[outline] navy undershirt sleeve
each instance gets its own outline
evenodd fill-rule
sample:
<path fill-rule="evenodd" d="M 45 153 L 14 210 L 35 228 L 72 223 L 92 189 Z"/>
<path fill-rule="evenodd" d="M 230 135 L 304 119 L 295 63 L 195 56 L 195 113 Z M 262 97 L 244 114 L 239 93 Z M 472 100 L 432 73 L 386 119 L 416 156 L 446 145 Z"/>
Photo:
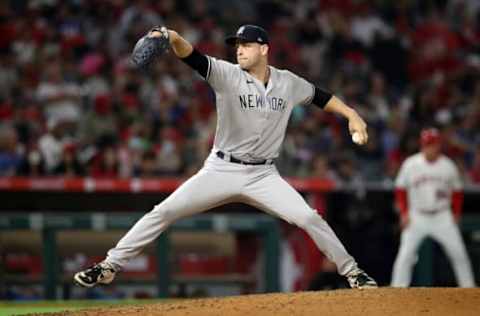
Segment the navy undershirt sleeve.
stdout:
<path fill-rule="evenodd" d="M 184 62 L 199 73 L 202 77 L 206 78 L 209 66 L 209 62 L 208 57 L 201 53 L 195 49 L 193 49 L 192 53 L 189 55 L 180 59 Z"/>
<path fill-rule="evenodd" d="M 329 102 L 333 95 L 333 94 L 315 86 L 315 93 L 311 103 L 321 108 L 324 108 L 327 103 Z"/>

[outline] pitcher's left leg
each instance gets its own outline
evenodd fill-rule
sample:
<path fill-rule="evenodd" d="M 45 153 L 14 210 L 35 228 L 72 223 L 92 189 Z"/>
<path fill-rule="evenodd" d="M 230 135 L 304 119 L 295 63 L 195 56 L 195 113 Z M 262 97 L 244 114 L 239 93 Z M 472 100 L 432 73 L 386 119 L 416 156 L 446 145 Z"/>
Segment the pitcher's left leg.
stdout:
<path fill-rule="evenodd" d="M 247 187 L 244 193 L 247 199 L 246 202 L 267 212 L 276 215 L 290 223 L 292 223 L 307 231 L 318 247 L 330 260 L 336 264 L 338 273 L 345 276 L 349 276 L 362 271 L 358 269 L 357 264 L 353 257 L 349 254 L 328 224 L 319 214 L 308 205 L 300 194 L 295 190 L 283 179 L 278 174 L 274 167 L 270 172 L 258 177 L 258 181 L 252 181 Z"/>

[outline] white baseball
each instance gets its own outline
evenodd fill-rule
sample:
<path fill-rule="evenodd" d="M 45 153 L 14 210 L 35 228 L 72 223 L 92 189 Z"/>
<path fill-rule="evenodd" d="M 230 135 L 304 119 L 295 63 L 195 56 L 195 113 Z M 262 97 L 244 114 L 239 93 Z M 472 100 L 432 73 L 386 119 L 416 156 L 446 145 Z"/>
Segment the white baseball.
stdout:
<path fill-rule="evenodd" d="M 352 135 L 352 141 L 357 144 L 360 144 L 361 142 L 361 136 L 359 132 L 354 132 Z"/>

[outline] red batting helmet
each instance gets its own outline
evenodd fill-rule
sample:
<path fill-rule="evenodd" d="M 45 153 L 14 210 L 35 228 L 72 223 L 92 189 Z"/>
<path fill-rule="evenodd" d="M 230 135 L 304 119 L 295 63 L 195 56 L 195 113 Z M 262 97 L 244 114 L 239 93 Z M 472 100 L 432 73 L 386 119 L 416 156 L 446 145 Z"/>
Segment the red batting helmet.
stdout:
<path fill-rule="evenodd" d="M 433 144 L 437 144 L 440 143 L 441 139 L 440 133 L 438 129 L 434 128 L 426 128 L 421 131 L 420 138 L 420 142 L 421 146 L 425 146 Z"/>

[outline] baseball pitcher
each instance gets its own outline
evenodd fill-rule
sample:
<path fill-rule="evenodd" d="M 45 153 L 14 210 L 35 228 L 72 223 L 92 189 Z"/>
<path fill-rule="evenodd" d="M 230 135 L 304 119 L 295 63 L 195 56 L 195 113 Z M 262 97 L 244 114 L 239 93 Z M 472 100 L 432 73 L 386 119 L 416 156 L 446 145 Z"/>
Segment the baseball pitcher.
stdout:
<path fill-rule="evenodd" d="M 422 130 L 420 137 L 421 152 L 413 155 L 405 160 L 400 169 L 396 182 L 395 200 L 400 212 L 400 222 L 402 229 L 400 248 L 394 265 L 391 285 L 395 287 L 409 287 L 413 267 L 417 258 L 416 252 L 423 239 L 428 236 L 440 243 L 452 263 L 459 287 L 475 287 L 474 279 L 469 259 L 458 227 L 456 223 L 460 217 L 463 200 L 462 185 L 458 170 L 453 162 L 447 157 L 441 154 L 441 148 L 440 135 L 437 129 L 431 128 Z"/>
<path fill-rule="evenodd" d="M 244 25 L 239 28 L 236 34 L 227 38 L 225 43 L 236 47 L 237 65 L 202 54 L 175 31 L 157 27 L 141 38 L 133 50 L 132 59 L 137 68 L 148 68 L 155 56 L 162 54 L 169 47 L 178 58 L 198 72 L 209 84 L 216 93 L 217 124 L 213 148 L 200 171 L 184 183 L 166 199 L 141 218 L 108 254 L 104 261 L 76 274 L 73 279 L 81 286 L 92 287 L 100 283 L 110 283 L 118 271 L 132 258 L 138 255 L 144 247 L 155 239 L 176 220 L 231 202 L 242 202 L 279 217 L 306 230 L 321 251 L 336 264 L 338 273 L 346 277 L 352 288 L 368 288 L 377 287 L 376 282 L 357 266 L 355 259 L 349 254 L 330 227 L 279 174 L 274 164 L 280 148 L 293 107 L 314 104 L 329 112 L 337 113 L 348 119 L 350 132 L 358 144 L 365 144 L 367 140 L 366 124 L 356 112 L 334 96 L 289 71 L 278 69 L 268 64 L 269 40 L 267 33 L 263 28 L 252 25 Z"/>

